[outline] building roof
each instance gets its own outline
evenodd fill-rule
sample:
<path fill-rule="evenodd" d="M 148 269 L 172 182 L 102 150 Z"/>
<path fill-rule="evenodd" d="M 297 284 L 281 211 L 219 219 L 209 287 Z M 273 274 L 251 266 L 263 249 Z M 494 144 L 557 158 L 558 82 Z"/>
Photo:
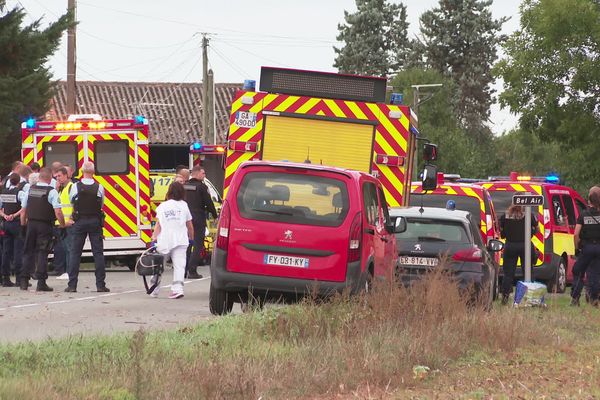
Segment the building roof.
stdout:
<path fill-rule="evenodd" d="M 108 119 L 130 118 L 136 115 L 143 115 L 149 120 L 150 144 L 179 144 L 188 145 L 202 138 L 203 129 L 202 124 L 202 83 L 113 82 L 77 81 L 77 114 L 98 114 Z M 229 123 L 229 110 L 235 92 L 242 87 L 242 83 L 215 83 L 215 122 L 218 142 L 222 143 L 225 139 Z M 53 120 L 66 119 L 66 81 L 59 81 L 57 85 L 57 94 L 53 97 L 50 111 L 46 115 L 46 119 Z M 204 142 L 213 143 L 213 137 L 205 138 Z"/>

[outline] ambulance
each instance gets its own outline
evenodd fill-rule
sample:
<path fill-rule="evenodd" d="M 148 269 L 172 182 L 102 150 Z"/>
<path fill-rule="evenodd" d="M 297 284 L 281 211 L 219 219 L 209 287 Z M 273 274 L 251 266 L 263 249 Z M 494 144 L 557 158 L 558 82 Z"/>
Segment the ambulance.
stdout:
<path fill-rule="evenodd" d="M 558 176 L 552 174 L 547 176 L 537 177 L 511 172 L 509 176 L 503 176 L 489 177 L 488 182 L 481 182 L 482 186 L 488 189 L 498 215 L 504 214 L 512 202 L 512 196 L 518 193 L 527 193 L 544 196 L 544 205 L 532 208 L 532 215 L 536 216 L 538 223 L 538 228 L 532 239 L 532 245 L 536 250 L 537 259 L 532 260 L 532 275 L 534 279 L 546 283 L 549 292 L 563 293 L 566 289 L 567 284 L 572 281 L 572 269 L 575 262 L 574 233 L 577 217 L 587 206 L 586 201 L 574 189 L 560 184 L 560 180 Z M 522 274 L 522 269 L 518 268 L 516 274 Z"/>
<path fill-rule="evenodd" d="M 97 115 L 70 115 L 66 121 L 38 121 L 32 118 L 22 124 L 22 161 L 28 165 L 37 162 L 43 167 L 49 167 L 56 161 L 74 166 L 74 177 L 80 177 L 83 163 L 89 161 L 93 162 L 96 170 L 95 179 L 105 188 L 104 215 L 104 253 L 109 263 L 135 268 L 136 257 L 144 251 L 151 239 L 148 127 L 148 122 L 142 115 L 131 119 L 107 120 Z M 89 241 L 86 241 L 83 256 L 91 256 Z"/>
<path fill-rule="evenodd" d="M 387 78 L 367 77 L 290 69 L 262 67 L 259 92 L 255 90 L 255 81 L 246 81 L 243 89 L 236 93 L 231 108 L 225 163 L 224 194 L 225 199 L 234 175 L 242 163 L 252 160 L 286 161 L 339 167 L 368 173 L 378 178 L 382 182 L 387 202 L 391 207 L 406 205 L 410 194 L 410 180 L 418 131 L 416 116 L 408 106 L 402 105 L 401 95 L 392 94 L 390 102 L 386 104 Z"/>

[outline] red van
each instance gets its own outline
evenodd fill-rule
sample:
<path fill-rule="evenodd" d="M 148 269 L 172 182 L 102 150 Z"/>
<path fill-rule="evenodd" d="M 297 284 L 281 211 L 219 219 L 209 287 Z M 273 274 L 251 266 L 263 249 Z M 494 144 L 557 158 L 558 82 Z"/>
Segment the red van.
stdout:
<path fill-rule="evenodd" d="M 209 303 L 211 313 L 221 315 L 230 312 L 234 302 L 247 302 L 249 294 L 261 301 L 271 299 L 294 300 L 309 292 L 325 296 L 347 289 L 354 293 L 367 287 L 373 277 L 391 277 L 398 260 L 394 232 L 397 228 L 390 217 L 382 186 L 378 179 L 366 173 L 318 165 L 278 162 L 249 161 L 241 164 L 234 176 L 222 208 L 211 265 L 211 279 Z"/>

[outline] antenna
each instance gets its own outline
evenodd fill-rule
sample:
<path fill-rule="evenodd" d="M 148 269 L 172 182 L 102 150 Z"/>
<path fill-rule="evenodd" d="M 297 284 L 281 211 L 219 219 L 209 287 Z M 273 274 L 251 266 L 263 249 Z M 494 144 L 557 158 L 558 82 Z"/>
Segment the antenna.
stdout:
<path fill-rule="evenodd" d="M 307 156 L 304 162 L 308 164 L 311 164 L 310 155 L 310 146 L 308 146 L 307 149 Z"/>

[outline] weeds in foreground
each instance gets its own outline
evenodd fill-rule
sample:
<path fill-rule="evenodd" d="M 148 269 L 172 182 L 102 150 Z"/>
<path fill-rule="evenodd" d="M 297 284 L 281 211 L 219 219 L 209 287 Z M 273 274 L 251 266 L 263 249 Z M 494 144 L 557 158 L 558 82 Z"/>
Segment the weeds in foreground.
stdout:
<path fill-rule="evenodd" d="M 217 398 L 224 399 L 301 398 L 350 394 L 361 388 L 368 387 L 383 393 L 410 387 L 425 376 L 415 375 L 415 366 L 422 366 L 433 373 L 474 352 L 489 354 L 513 350 L 525 345 L 549 345 L 554 339 L 551 331 L 536 317 L 510 309 L 497 309 L 491 312 L 470 305 L 449 277 L 441 273 L 432 273 L 409 289 L 385 283 L 378 284 L 370 294 L 351 297 L 341 294 L 325 302 L 308 299 L 297 305 L 269 308 L 263 311 L 219 318 L 209 323 L 170 332 L 145 333 L 140 331 L 132 336 L 121 335 L 108 338 L 83 338 L 47 343 L 7 346 L 0 349 L 0 397 L 60 399 L 125 399 Z"/>

